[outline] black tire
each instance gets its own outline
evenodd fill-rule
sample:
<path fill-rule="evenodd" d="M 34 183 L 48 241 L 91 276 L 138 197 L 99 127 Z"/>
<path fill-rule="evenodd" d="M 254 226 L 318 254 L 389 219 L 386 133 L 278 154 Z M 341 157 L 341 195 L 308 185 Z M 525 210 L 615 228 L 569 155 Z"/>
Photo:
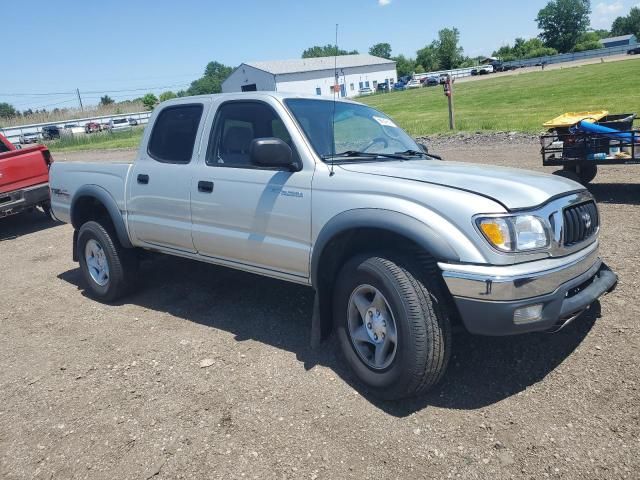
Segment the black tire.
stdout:
<path fill-rule="evenodd" d="M 383 399 L 394 400 L 418 395 L 425 392 L 438 383 L 446 370 L 451 350 L 451 330 L 447 305 L 436 280 L 436 264 L 422 265 L 421 274 L 415 274 L 406 266 L 410 263 L 390 259 L 387 255 L 378 256 L 362 255 L 349 260 L 339 274 L 334 292 L 334 320 L 339 344 L 344 357 L 358 379 L 376 396 Z M 349 308 L 351 295 L 364 285 L 369 285 L 381 292 L 391 310 L 396 327 L 397 337 L 394 357 L 386 368 L 374 369 L 363 360 L 357 351 L 349 330 Z"/>
<path fill-rule="evenodd" d="M 553 172 L 553 175 L 555 175 L 563 177 L 569 179 L 578 183 L 582 183 L 577 173 L 573 170 L 566 168 L 563 169 L 559 170 Z"/>
<path fill-rule="evenodd" d="M 112 302 L 128 293 L 133 289 L 137 275 L 138 263 L 135 250 L 122 248 L 115 233 L 111 228 L 94 221 L 89 221 L 81 226 L 78 233 L 77 248 L 81 271 L 88 287 L 87 291 L 93 298 L 105 302 Z M 108 266 L 108 279 L 105 285 L 101 285 L 92 277 L 87 264 L 85 252 L 86 245 L 91 240 L 97 242 L 102 249 Z"/>
<path fill-rule="evenodd" d="M 567 166 L 560 170 L 552 173 L 573 180 L 586 186 L 589 183 L 597 176 L 597 165 L 593 164 L 584 163 L 576 165 Z"/>
<path fill-rule="evenodd" d="M 596 177 L 597 173 L 597 165 L 593 164 L 584 163 L 576 165 L 576 172 L 582 184 L 586 185 L 592 181 Z"/>

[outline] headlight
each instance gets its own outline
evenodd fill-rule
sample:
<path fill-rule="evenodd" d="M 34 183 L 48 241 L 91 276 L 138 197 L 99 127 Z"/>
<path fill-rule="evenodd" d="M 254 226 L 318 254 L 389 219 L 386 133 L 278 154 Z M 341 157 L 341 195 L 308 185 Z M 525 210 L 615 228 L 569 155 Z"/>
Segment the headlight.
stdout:
<path fill-rule="evenodd" d="M 499 250 L 509 252 L 533 250 L 548 247 L 550 235 L 544 222 L 541 218 L 530 215 L 521 215 L 519 216 L 483 217 L 476 220 L 477 225 L 480 230 L 488 241 Z"/>

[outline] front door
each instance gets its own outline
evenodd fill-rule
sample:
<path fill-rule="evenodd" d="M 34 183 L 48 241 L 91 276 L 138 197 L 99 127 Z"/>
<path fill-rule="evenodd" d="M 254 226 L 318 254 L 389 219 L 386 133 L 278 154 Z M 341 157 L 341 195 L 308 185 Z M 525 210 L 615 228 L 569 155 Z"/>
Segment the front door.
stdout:
<path fill-rule="evenodd" d="M 296 157 L 298 151 L 274 106 L 258 101 L 227 101 L 218 108 L 212 127 L 209 145 L 198 165 L 191 191 L 191 202 L 194 244 L 199 254 L 237 264 L 304 278 L 308 277 L 310 246 L 311 216 L 311 183 L 313 169 L 308 166 L 297 172 L 260 167 L 253 164 L 250 157 L 251 141 L 256 138 L 277 137 L 288 142 Z"/>
<path fill-rule="evenodd" d="M 148 149 L 140 153 L 130 172 L 127 199 L 128 223 L 131 235 L 135 242 L 187 252 L 195 252 L 191 234 L 191 218 L 190 203 L 191 185 L 194 167 L 190 164 L 195 150 L 195 144 L 204 105 L 191 103 L 166 107 L 158 113 L 148 140 Z"/>

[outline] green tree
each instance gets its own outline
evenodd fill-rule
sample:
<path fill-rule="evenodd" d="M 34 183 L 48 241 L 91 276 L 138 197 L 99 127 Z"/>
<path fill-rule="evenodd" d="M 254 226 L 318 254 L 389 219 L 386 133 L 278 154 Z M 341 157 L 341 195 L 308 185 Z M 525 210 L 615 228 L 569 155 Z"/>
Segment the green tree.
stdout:
<path fill-rule="evenodd" d="M 459 30 L 455 27 L 451 29 L 447 28 L 443 29 L 438 32 L 438 40 L 434 41 L 433 46 L 436 50 L 436 56 L 439 69 L 446 70 L 456 68 L 463 62 L 463 49 L 459 45 Z"/>
<path fill-rule="evenodd" d="M 187 91 L 183 90 L 179 90 L 176 94 L 176 96 L 180 98 L 180 97 L 184 97 L 188 96 L 188 95 Z"/>
<path fill-rule="evenodd" d="M 615 19 L 612 25 L 611 34 L 613 36 L 617 36 L 631 34 L 635 35 L 638 38 L 640 38 L 640 7 L 635 7 L 630 10 L 629 16 L 619 17 Z"/>
<path fill-rule="evenodd" d="M 589 15 L 591 12 L 590 0 L 551 0 L 544 8 L 540 10 L 536 19 L 539 29 L 543 32 L 539 35 L 547 47 L 553 48 L 563 53 L 571 51 L 575 46 L 580 36 L 585 33 L 590 24 Z"/>
<path fill-rule="evenodd" d="M 17 115 L 17 112 L 15 108 L 11 104 L 7 103 L 0 103 L 0 117 L 3 118 L 9 118 L 13 117 Z"/>
<path fill-rule="evenodd" d="M 596 29 L 598 30 L 593 30 L 593 34 L 594 33 L 599 37 L 597 38 L 602 39 L 607 38 L 611 36 L 611 32 L 605 29 Z"/>
<path fill-rule="evenodd" d="M 143 96 L 141 101 L 147 110 L 153 110 L 153 109 L 158 102 L 158 98 L 152 93 L 147 93 L 147 94 Z"/>
<path fill-rule="evenodd" d="M 425 70 L 423 66 L 417 63 L 414 74 L 415 73 L 420 74 L 425 73 Z"/>
<path fill-rule="evenodd" d="M 195 95 L 219 93 L 221 92 L 221 86 L 225 79 L 230 75 L 233 70 L 233 68 L 224 65 L 216 61 L 212 61 L 207 64 L 203 77 L 192 82 L 188 90 L 187 91 L 188 95 Z"/>
<path fill-rule="evenodd" d="M 378 57 L 389 59 L 391 58 L 391 53 L 392 51 L 390 43 L 378 43 L 369 48 L 369 54 Z"/>
<path fill-rule="evenodd" d="M 410 75 L 414 72 L 417 63 L 413 59 L 405 57 L 404 55 L 399 55 L 392 58 L 396 63 L 396 67 L 397 73 L 399 77 Z"/>
<path fill-rule="evenodd" d="M 159 96 L 159 101 L 162 102 L 163 102 L 170 99 L 176 98 L 177 96 L 174 92 L 170 91 L 168 91 L 161 93 Z"/>
<path fill-rule="evenodd" d="M 599 33 L 592 31 L 582 34 L 579 38 L 575 46 L 571 51 L 578 52 L 599 49 L 603 47 L 602 43 L 600 42 L 600 38 Z"/>
<path fill-rule="evenodd" d="M 422 66 L 426 72 L 434 71 L 439 69 L 439 64 L 437 54 L 437 49 L 433 43 L 417 51 L 416 64 Z"/>
<path fill-rule="evenodd" d="M 322 57 L 348 55 L 356 54 L 360 53 L 356 50 L 349 51 L 340 49 L 336 50 L 336 46 L 334 45 L 328 44 L 324 46 L 313 46 L 308 48 L 304 50 L 302 54 L 302 58 L 307 58 Z"/>
<path fill-rule="evenodd" d="M 106 95 L 105 95 L 100 98 L 100 103 L 99 103 L 101 106 L 105 106 L 110 105 L 114 103 L 114 101 L 110 96 Z"/>

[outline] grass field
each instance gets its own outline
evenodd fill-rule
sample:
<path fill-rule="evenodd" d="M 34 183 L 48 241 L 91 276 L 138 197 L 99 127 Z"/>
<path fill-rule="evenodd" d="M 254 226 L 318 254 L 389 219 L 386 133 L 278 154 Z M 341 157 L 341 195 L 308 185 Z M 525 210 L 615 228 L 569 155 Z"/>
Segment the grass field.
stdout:
<path fill-rule="evenodd" d="M 137 148 L 143 133 L 143 127 L 137 127 L 132 130 L 112 133 L 104 132 L 74 136 L 64 137 L 59 140 L 46 142 L 52 152 L 63 152 L 85 150 L 98 150 L 122 148 Z"/>
<path fill-rule="evenodd" d="M 509 131 L 540 132 L 544 122 L 568 111 L 599 110 L 606 109 L 613 113 L 640 112 L 640 59 L 499 77 L 455 84 L 456 127 L 458 131 Z M 447 102 L 441 87 L 432 87 L 376 95 L 357 99 L 390 115 L 395 121 L 412 135 L 417 136 L 449 132 Z M 140 127 L 129 132 L 93 134 L 67 138 L 48 144 L 53 151 L 71 151 L 92 149 L 137 148 L 143 131 Z"/>
<path fill-rule="evenodd" d="M 455 98 L 456 126 L 458 131 L 513 131 L 536 132 L 543 130 L 542 123 L 568 111 L 598 110 L 605 109 L 613 113 L 640 112 L 640 60 L 630 60 L 556 70 L 535 72 L 455 84 Z M 448 118 L 447 101 L 441 86 L 381 94 L 357 99 L 386 113 L 411 134 L 417 136 L 448 132 Z"/>

